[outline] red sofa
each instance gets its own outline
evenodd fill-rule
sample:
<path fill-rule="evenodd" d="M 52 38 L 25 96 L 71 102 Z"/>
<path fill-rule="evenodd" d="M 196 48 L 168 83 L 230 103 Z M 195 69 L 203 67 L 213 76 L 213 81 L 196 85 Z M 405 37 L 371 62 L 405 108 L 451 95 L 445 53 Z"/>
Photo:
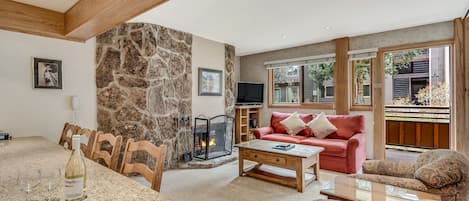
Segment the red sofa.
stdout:
<path fill-rule="evenodd" d="M 360 170 L 363 163 L 366 159 L 365 147 L 366 139 L 364 124 L 364 117 L 361 115 L 327 115 L 328 120 L 337 127 L 338 130 L 334 133 L 323 139 L 315 138 L 310 128 L 303 129 L 297 136 L 289 136 L 287 132 L 280 122 L 289 116 L 289 113 L 285 113 L 273 112 L 271 119 L 271 123 L 270 127 L 258 128 L 254 130 L 254 136 L 258 139 L 283 142 L 324 147 L 324 151 L 320 153 L 320 168 L 323 169 L 336 171 L 346 173 L 355 173 Z M 300 114 L 300 118 L 306 123 L 312 120 L 317 115 L 311 114 Z"/>

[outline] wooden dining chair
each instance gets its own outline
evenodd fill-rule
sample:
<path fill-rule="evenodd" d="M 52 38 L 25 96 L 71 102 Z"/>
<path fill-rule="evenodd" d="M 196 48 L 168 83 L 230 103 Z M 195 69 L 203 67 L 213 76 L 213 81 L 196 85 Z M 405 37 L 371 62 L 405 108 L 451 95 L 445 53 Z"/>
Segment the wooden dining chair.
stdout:
<path fill-rule="evenodd" d="M 71 150 L 72 148 L 72 135 L 76 135 L 81 128 L 78 126 L 66 122 L 64 125 L 64 127 L 60 137 L 59 144 L 65 147 L 65 143 L 67 143 L 67 148 Z"/>
<path fill-rule="evenodd" d="M 85 128 L 83 128 L 79 130 L 77 134 L 80 135 L 85 135 L 87 138 L 87 144 L 84 144 L 82 141 L 80 144 L 80 148 L 84 154 L 85 157 L 90 158 L 91 154 L 93 150 L 94 144 L 96 137 L 96 131 Z"/>
<path fill-rule="evenodd" d="M 147 181 L 151 183 L 151 188 L 159 192 L 160 190 L 166 152 L 166 146 L 164 145 L 156 146 L 148 141 L 140 141 L 136 142 L 132 139 L 129 139 L 126 144 L 125 149 L 124 155 L 120 171 L 121 174 L 127 175 L 131 173 L 138 173 L 144 177 Z M 144 151 L 151 155 L 154 158 L 155 162 L 154 170 L 152 170 L 146 165 L 142 163 L 131 163 L 132 153 L 138 151 Z"/>
<path fill-rule="evenodd" d="M 113 134 L 109 133 L 104 134 L 103 132 L 99 131 L 96 135 L 96 141 L 95 141 L 93 150 L 91 154 L 91 159 L 95 161 L 99 159 L 102 159 L 107 167 L 115 171 L 117 171 L 117 167 L 120 149 L 121 149 L 122 140 L 122 136 L 114 136 Z M 110 154 L 107 150 L 102 150 L 102 145 L 104 142 L 108 142 L 112 147 Z"/>

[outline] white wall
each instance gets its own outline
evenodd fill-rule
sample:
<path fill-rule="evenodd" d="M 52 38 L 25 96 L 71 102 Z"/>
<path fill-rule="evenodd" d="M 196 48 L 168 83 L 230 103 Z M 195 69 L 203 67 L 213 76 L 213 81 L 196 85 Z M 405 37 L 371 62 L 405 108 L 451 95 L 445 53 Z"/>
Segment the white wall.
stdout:
<path fill-rule="evenodd" d="M 78 124 L 84 127 L 96 129 L 96 97 L 95 74 L 95 40 L 91 39 L 85 43 L 73 42 L 0 30 L 0 125 L 0 129 L 9 132 L 15 137 L 26 136 L 43 136 L 55 142 L 59 139 L 63 126 L 66 121 L 72 122 L 71 96 L 76 95 L 80 97 L 81 104 L 78 114 Z M 63 82 L 63 90 L 47 89 L 33 89 L 32 57 L 62 60 Z"/>
<path fill-rule="evenodd" d="M 223 90 L 222 96 L 198 96 L 198 71 L 199 67 L 219 70 L 223 70 L 223 76 L 225 76 L 224 67 L 225 69 L 225 45 L 221 43 L 202 38 L 197 36 L 193 36 L 192 49 L 192 116 L 195 117 L 202 115 L 208 117 L 224 114 L 225 103 L 224 90 L 224 79 L 223 82 Z"/>

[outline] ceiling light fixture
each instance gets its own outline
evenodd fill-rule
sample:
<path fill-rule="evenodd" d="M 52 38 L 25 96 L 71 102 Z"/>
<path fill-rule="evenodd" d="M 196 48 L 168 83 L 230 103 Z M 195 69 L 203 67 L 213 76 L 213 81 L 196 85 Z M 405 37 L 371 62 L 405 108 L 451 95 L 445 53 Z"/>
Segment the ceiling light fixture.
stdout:
<path fill-rule="evenodd" d="M 282 39 L 286 39 L 287 38 L 286 34 L 282 34 L 281 37 Z"/>
<path fill-rule="evenodd" d="M 326 30 L 330 30 L 332 28 L 329 26 L 325 26 L 324 29 Z"/>

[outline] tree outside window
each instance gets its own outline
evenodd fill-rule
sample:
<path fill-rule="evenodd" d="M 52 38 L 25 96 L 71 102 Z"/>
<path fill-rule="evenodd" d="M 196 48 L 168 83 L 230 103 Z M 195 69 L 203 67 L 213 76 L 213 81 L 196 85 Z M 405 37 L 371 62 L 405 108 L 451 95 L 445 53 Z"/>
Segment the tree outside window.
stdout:
<path fill-rule="evenodd" d="M 334 62 L 328 62 L 319 64 L 307 65 L 303 67 L 303 77 L 304 75 L 303 84 L 303 103 L 329 103 L 334 102 Z"/>
<path fill-rule="evenodd" d="M 353 104 L 356 105 L 371 105 L 371 98 L 370 94 L 371 94 L 370 88 L 371 82 L 371 59 L 362 59 L 360 60 L 354 60 L 352 65 L 353 67 Z"/>
<path fill-rule="evenodd" d="M 450 63 L 449 50 L 449 46 L 438 46 L 440 47 L 421 48 L 390 52 L 385 52 L 384 57 L 385 70 L 386 76 L 385 80 L 387 88 L 386 90 L 388 95 L 385 98 L 386 104 L 399 105 L 439 106 L 449 106 L 449 69 Z"/>

